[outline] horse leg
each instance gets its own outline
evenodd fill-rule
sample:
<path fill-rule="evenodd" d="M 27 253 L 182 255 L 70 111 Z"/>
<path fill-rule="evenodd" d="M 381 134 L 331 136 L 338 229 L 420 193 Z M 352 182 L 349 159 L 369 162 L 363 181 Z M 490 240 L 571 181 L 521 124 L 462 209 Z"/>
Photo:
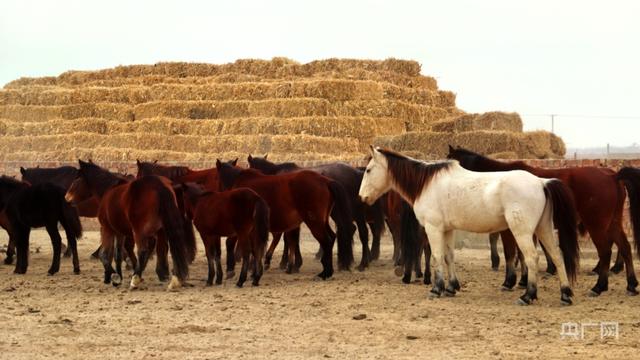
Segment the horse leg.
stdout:
<path fill-rule="evenodd" d="M 229 279 L 235 277 L 235 265 L 236 261 L 235 256 L 235 252 L 237 244 L 237 237 L 227 237 L 226 242 L 227 266 L 227 270 L 226 268 L 227 273 L 226 278 Z"/>
<path fill-rule="evenodd" d="M 598 272 L 598 278 L 596 283 L 589 293 L 589 296 L 599 296 L 604 291 L 608 291 L 608 277 L 611 254 L 612 240 L 608 238 L 605 232 L 599 229 L 590 229 L 589 233 L 598 252 L 599 259 Z"/>
<path fill-rule="evenodd" d="M 521 277 L 519 282 L 518 283 L 518 287 L 522 289 L 526 289 L 528 285 L 528 275 L 529 273 L 526 261 L 525 262 L 525 257 L 523 253 L 520 249 L 518 249 L 517 254 L 517 258 L 519 261 L 521 268 Z M 534 245 L 535 247 L 535 242 Z"/>
<path fill-rule="evenodd" d="M 557 272 L 557 268 L 553 260 L 550 256 L 549 252 L 546 245 L 541 241 L 540 240 L 540 244 L 546 259 L 547 266 L 546 273 L 549 275 L 555 275 Z"/>
<path fill-rule="evenodd" d="M 369 224 L 372 236 L 371 253 L 371 261 L 378 260 L 380 255 L 380 245 L 381 235 L 384 229 L 384 215 L 382 211 L 380 203 L 373 204 L 372 210 L 374 213 L 373 218 L 373 222 Z"/>
<path fill-rule="evenodd" d="M 301 266 L 302 262 L 299 245 L 299 233 L 300 229 L 297 228 L 288 232 L 284 233 L 285 245 L 285 250 L 288 255 L 288 258 L 286 268 L 286 273 L 288 274 L 295 273 L 299 272 L 299 267 Z"/>
<path fill-rule="evenodd" d="M 489 234 L 489 238 L 491 253 L 491 267 L 493 271 L 499 271 L 500 257 L 498 253 L 497 244 L 499 237 L 499 233 L 491 233 Z"/>
<path fill-rule="evenodd" d="M 126 264 L 126 269 L 129 270 L 133 270 L 136 268 L 137 264 L 137 258 L 135 254 L 134 249 L 135 244 L 133 238 L 129 237 L 123 237 L 123 242 L 124 242 L 123 246 L 126 251 L 126 259 L 125 257 Z"/>
<path fill-rule="evenodd" d="M 74 270 L 74 274 L 80 274 L 79 258 L 77 248 L 77 239 L 73 233 L 67 229 L 66 225 L 64 223 L 63 226 L 69 247 L 68 248 L 71 252 L 73 268 Z"/>
<path fill-rule="evenodd" d="M 440 297 L 445 289 L 444 276 L 444 267 L 446 247 L 444 236 L 441 230 L 432 226 L 428 225 L 424 227 L 428 236 L 435 263 L 435 268 L 434 283 L 429 295 L 430 298 Z"/>
<path fill-rule="evenodd" d="M 306 221 L 305 223 L 322 248 L 323 254 L 321 261 L 323 269 L 317 276 L 324 280 L 331 277 L 334 271 L 333 266 L 333 260 L 332 255 L 334 240 L 330 235 L 327 230 L 329 227 L 328 223 L 322 223 L 318 222 Z"/>
<path fill-rule="evenodd" d="M 518 303 L 521 305 L 530 305 L 537 297 L 537 269 L 538 253 L 533 241 L 533 234 L 529 233 L 519 233 L 514 235 L 518 247 L 523 256 L 524 260 L 522 264 L 523 268 L 529 269 L 527 276 L 527 286 L 524 294 L 519 298 Z"/>
<path fill-rule="evenodd" d="M 365 216 L 364 212 L 360 208 L 354 218 L 356 223 L 362 247 L 362 252 L 361 261 L 358 267 L 358 271 L 363 271 L 368 267 L 371 260 L 371 255 L 370 250 L 368 244 L 368 230 Z"/>
<path fill-rule="evenodd" d="M 414 269 L 416 276 L 416 278 L 422 278 L 424 275 L 422 271 L 421 265 L 421 261 L 424 251 L 424 247 L 420 242 L 419 245 L 417 257 L 416 261 L 414 265 Z"/>
<path fill-rule="evenodd" d="M 168 242 L 165 231 L 161 230 L 158 234 L 158 238 L 156 244 L 157 261 L 156 262 L 156 273 L 158 277 L 159 281 L 164 282 L 168 281 L 170 276 L 168 261 Z"/>
<path fill-rule="evenodd" d="M 58 272 L 60 267 L 61 245 L 61 237 L 58 231 L 57 222 L 55 223 L 46 225 L 46 229 L 50 237 L 52 243 L 53 251 L 53 256 L 52 263 L 48 271 L 48 275 L 53 275 Z"/>
<path fill-rule="evenodd" d="M 423 235 L 424 239 L 424 245 L 425 265 L 425 269 L 423 281 L 424 284 L 427 285 L 431 284 L 431 272 L 430 268 L 431 254 L 431 247 L 425 232 L 422 230 Z"/>
<path fill-rule="evenodd" d="M 455 296 L 456 291 L 460 290 L 460 284 L 455 271 L 454 251 L 455 247 L 454 248 L 455 243 L 453 235 L 453 231 L 449 231 L 444 233 L 444 240 L 446 248 L 445 260 L 447 264 L 448 270 L 448 274 L 449 282 L 447 287 L 445 290 L 445 296 Z"/>
<path fill-rule="evenodd" d="M 624 268 L 626 262 L 621 252 L 620 247 L 618 247 L 618 251 L 614 265 L 610 270 L 612 273 L 617 274 L 621 272 Z M 624 234 L 624 231 L 621 232 Z M 626 239 L 626 233 L 624 236 L 625 236 Z"/>
<path fill-rule="evenodd" d="M 387 225 L 389 228 L 392 237 L 393 245 L 393 256 L 392 254 L 393 265 L 397 267 L 402 265 L 401 252 L 401 248 L 402 244 L 401 243 L 400 230 L 396 227 L 392 226 L 392 224 L 387 221 Z"/>
<path fill-rule="evenodd" d="M 625 233 L 620 226 L 610 230 L 613 236 L 611 236 L 614 240 L 618 248 L 618 256 L 624 258 L 624 268 L 626 268 L 627 282 L 627 294 L 634 296 L 639 294 L 636 288 L 638 286 L 638 282 L 635 273 L 632 258 L 632 254 L 631 247 Z"/>
<path fill-rule="evenodd" d="M 25 274 L 27 270 L 28 266 L 29 250 L 29 242 L 30 228 L 21 226 L 15 226 L 12 231 L 10 235 L 13 239 L 13 243 L 15 244 L 17 258 L 14 273 L 19 274 Z"/>
<path fill-rule="evenodd" d="M 237 248 L 242 257 L 242 264 L 241 269 L 236 286 L 241 288 L 246 280 L 250 259 L 250 253 L 248 247 L 248 243 L 249 239 L 247 238 L 247 234 L 239 234 L 238 239 Z"/>
<path fill-rule="evenodd" d="M 549 268 L 549 264 L 554 264 L 554 268 L 556 268 L 558 272 L 560 282 L 561 298 L 561 304 L 566 305 L 571 305 L 573 293 L 568 277 L 563 258 L 559 247 L 556 243 L 554 236 L 553 226 L 552 222 L 543 221 L 547 224 L 539 224 L 535 234 L 545 252 L 545 254 L 548 258 L 547 271 Z M 547 215 L 551 208 L 547 208 L 543 215 L 543 219 L 551 219 L 551 216 Z"/>
<path fill-rule="evenodd" d="M 216 285 L 218 285 L 222 284 L 223 276 L 223 274 L 221 262 L 221 238 L 218 236 L 212 236 L 213 245 L 214 251 L 214 255 L 216 270 L 216 282 L 215 280 Z"/>
<path fill-rule="evenodd" d="M 111 283 L 113 279 L 113 274 L 116 273 L 112 265 L 114 247 L 114 243 L 115 235 L 110 231 L 103 226 L 101 228 L 101 248 L 100 259 L 102 262 L 104 269 L 104 283 L 107 284 Z"/>
<path fill-rule="evenodd" d="M 251 234 L 253 262 L 252 286 L 259 286 L 259 282 L 263 274 L 263 265 L 262 260 L 264 251 L 264 247 L 259 241 L 258 236 L 255 230 Z"/>
<path fill-rule="evenodd" d="M 503 248 L 505 259 L 505 279 L 502 285 L 502 290 L 512 290 L 516 284 L 517 280 L 517 275 L 515 269 L 515 263 L 517 248 L 515 239 L 512 234 L 510 230 L 505 230 L 500 233 L 500 237 L 503 243 Z"/>
<path fill-rule="evenodd" d="M 149 258 L 149 254 L 151 248 L 152 250 L 155 244 L 154 238 L 140 234 L 134 233 L 134 240 L 137 247 L 138 261 L 132 277 L 130 285 L 130 289 L 136 289 L 143 280 L 142 275 L 147 265 Z"/>
<path fill-rule="evenodd" d="M 16 250 L 15 241 L 14 237 L 12 235 L 11 231 L 8 230 L 10 229 L 5 228 L 9 236 L 9 241 L 7 247 L 6 253 L 6 257 L 4 261 L 4 264 L 9 265 L 13 263 L 13 258 L 15 254 Z"/>
<path fill-rule="evenodd" d="M 100 255 L 100 245 L 90 256 L 90 257 L 95 259 L 99 259 Z"/>
<path fill-rule="evenodd" d="M 122 241 L 123 243 L 123 238 L 116 236 L 114 240 L 114 246 L 115 268 L 115 272 L 111 276 L 111 282 L 114 287 L 116 287 L 120 285 L 122 281 L 122 270 L 123 246 Z"/>
<path fill-rule="evenodd" d="M 264 265 L 265 269 L 269 269 L 270 267 L 271 262 L 273 254 L 282 236 L 282 233 L 273 233 L 273 238 L 265 255 L 265 260 Z M 284 255 L 281 261 L 281 267 L 283 264 L 283 260 L 284 262 L 286 258 Z"/>

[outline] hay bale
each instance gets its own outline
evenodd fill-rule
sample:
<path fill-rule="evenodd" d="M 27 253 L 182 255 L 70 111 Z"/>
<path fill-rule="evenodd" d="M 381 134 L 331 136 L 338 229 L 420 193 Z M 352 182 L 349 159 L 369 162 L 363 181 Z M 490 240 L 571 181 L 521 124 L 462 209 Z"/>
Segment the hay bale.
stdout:
<path fill-rule="evenodd" d="M 479 130 L 501 131 L 522 132 L 522 121 L 520 117 L 517 113 L 494 112 L 488 112 L 481 114 L 464 114 L 447 118 L 434 122 L 431 126 L 429 130 L 439 132 L 461 132 Z"/>
<path fill-rule="evenodd" d="M 460 133 L 424 132 L 409 132 L 401 135 L 380 137 L 373 140 L 376 145 L 388 147 L 400 151 L 419 151 L 425 154 L 425 158 L 444 158 L 448 150 L 448 145 L 460 146 L 482 154 L 492 154 L 508 152 L 515 152 L 518 158 L 557 158 L 562 157 L 564 153 L 554 153 L 551 149 L 551 139 L 555 139 L 554 135 L 543 131 L 518 133 L 499 131 L 489 131 L 481 130 Z"/>
<path fill-rule="evenodd" d="M 516 152 L 510 151 L 505 151 L 507 152 L 502 152 L 491 154 L 488 155 L 488 157 L 495 159 L 518 159 L 518 155 Z"/>
<path fill-rule="evenodd" d="M 66 105 L 54 106 L 36 106 L 14 105 L 0 105 L 0 118 L 16 121 L 20 121 L 41 122 L 56 118 L 71 119 L 93 117 L 104 118 L 122 121 L 131 121 L 135 118 L 132 107 L 126 105 L 106 103 L 87 103 L 85 104 Z"/>

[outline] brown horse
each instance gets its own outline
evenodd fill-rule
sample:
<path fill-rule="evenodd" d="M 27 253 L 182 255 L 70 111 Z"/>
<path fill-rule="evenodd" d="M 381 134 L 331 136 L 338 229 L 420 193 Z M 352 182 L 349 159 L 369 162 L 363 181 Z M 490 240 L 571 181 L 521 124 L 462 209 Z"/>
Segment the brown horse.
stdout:
<path fill-rule="evenodd" d="M 298 228 L 301 223 L 305 223 L 322 248 L 323 254 L 321 261 L 324 270 L 317 275 L 323 279 L 333 276 L 333 265 L 332 250 L 336 235 L 329 225 L 329 217 L 333 209 L 337 228 L 338 250 L 338 261 L 341 269 L 348 269 L 353 261 L 351 230 L 352 223 L 348 205 L 345 200 L 344 189 L 336 182 L 314 172 L 306 170 L 278 175 L 265 175 L 254 169 L 240 169 L 228 164 L 223 163 L 218 160 L 216 165 L 220 179 L 221 190 L 244 187 L 252 189 L 266 201 L 271 211 L 269 231 L 279 233 L 284 233 Z M 294 247 L 293 251 L 289 248 L 289 254 L 295 253 L 298 243 L 289 244 Z M 290 259 L 289 263 L 294 263 L 294 259 Z"/>
<path fill-rule="evenodd" d="M 130 287 L 137 288 L 142 280 L 142 274 L 146 266 L 150 252 L 157 243 L 158 259 L 157 273 L 162 281 L 168 276 L 168 266 L 165 262 L 167 243 L 173 259 L 173 274 L 168 289 L 180 287 L 188 275 L 188 258 L 190 252 L 195 252 L 194 244 L 190 244 L 184 232 L 183 216 L 179 209 L 177 200 L 169 179 L 157 176 L 147 176 L 131 181 L 110 172 L 92 163 L 87 163 L 79 160 L 80 168 L 78 176 L 66 194 L 67 201 L 74 202 L 77 188 L 85 185 L 100 201 L 98 216 L 101 226 L 101 257 L 105 271 L 104 282 L 117 286 L 122 282 L 120 240 L 132 239 L 137 249 L 137 262 L 131 282 Z M 115 249 L 116 259 L 116 270 L 111 267 Z"/>
<path fill-rule="evenodd" d="M 208 262 L 208 272 L 207 285 L 212 285 L 214 275 L 216 275 L 216 284 L 222 284 L 222 275 L 220 240 L 221 236 L 237 238 L 236 251 L 243 259 L 242 269 L 236 285 L 241 288 L 246 280 L 250 259 L 253 255 L 253 285 L 258 287 L 263 271 L 262 259 L 268 238 L 269 214 L 269 208 L 266 202 L 252 190 L 243 188 L 220 192 L 216 191 L 205 191 L 195 184 L 182 184 L 186 214 L 191 218 L 203 241 Z"/>
<path fill-rule="evenodd" d="M 493 160 L 468 150 L 449 146 L 449 153 L 448 158 L 458 160 L 464 168 L 474 171 L 497 171 L 524 170 L 543 178 L 558 178 L 571 189 L 575 200 L 575 204 L 583 227 L 589 234 L 598 251 L 599 261 L 597 268 L 599 275 L 597 282 L 590 292 L 591 296 L 597 296 L 608 289 L 608 277 L 612 244 L 616 244 L 624 261 L 627 272 L 627 293 L 631 295 L 638 295 L 636 288 L 638 284 L 634 271 L 630 246 L 622 226 L 622 217 L 625 198 L 624 188 L 620 180 L 628 179 L 627 183 L 627 190 L 631 193 L 629 186 L 635 184 L 640 175 L 629 172 L 617 173 L 607 168 L 584 167 L 545 169 L 530 166 L 521 161 L 507 162 Z M 515 284 L 515 272 L 513 266 L 513 260 L 516 248 L 513 236 L 509 230 L 501 233 L 505 250 L 505 256 L 507 264 L 507 276 L 503 286 L 510 288 Z M 634 238 L 636 245 L 640 246 L 640 228 L 634 228 Z M 630 197 L 631 203 L 640 202 L 640 198 Z M 637 214 L 632 213 L 632 222 L 635 226 L 638 220 L 633 217 Z"/>

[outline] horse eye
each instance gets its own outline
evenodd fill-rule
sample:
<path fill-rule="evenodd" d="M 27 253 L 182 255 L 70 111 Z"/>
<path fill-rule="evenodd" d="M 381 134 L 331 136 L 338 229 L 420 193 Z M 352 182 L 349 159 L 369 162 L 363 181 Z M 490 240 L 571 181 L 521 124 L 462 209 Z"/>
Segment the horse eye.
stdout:
<path fill-rule="evenodd" d="M 370 173 L 371 169 L 367 169 L 366 172 L 366 173 Z"/>

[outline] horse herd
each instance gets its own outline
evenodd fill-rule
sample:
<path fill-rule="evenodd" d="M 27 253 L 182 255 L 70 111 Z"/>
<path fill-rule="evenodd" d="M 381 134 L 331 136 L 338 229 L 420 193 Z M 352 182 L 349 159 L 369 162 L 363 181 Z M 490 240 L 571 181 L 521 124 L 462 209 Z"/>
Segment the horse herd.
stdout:
<path fill-rule="evenodd" d="M 137 177 L 112 172 L 90 162 L 79 161 L 79 167 L 21 169 L 22 180 L 0 176 L 0 225 L 10 234 L 5 264 L 12 264 L 16 255 L 15 274 L 27 272 L 30 228 L 45 227 L 52 241 L 53 257 L 48 274 L 59 272 L 62 247 L 58 223 L 65 231 L 75 274 L 80 272 L 76 241 L 83 234 L 79 217 L 98 217 L 101 243 L 94 254 L 104 265 L 104 283 L 118 286 L 123 282 L 122 263 L 126 260 L 133 270 L 129 288 L 138 288 L 150 256 L 156 254 L 156 274 L 161 281 L 169 281 L 168 290 L 178 289 L 188 278 L 190 264 L 196 257 L 195 227 L 203 241 L 208 267 L 207 285 L 222 284 L 221 238 L 226 236 L 226 277 L 233 278 L 236 260 L 242 263 L 236 285 L 242 287 L 250 270 L 253 285 L 258 285 L 264 270 L 269 268 L 277 243 L 284 238 L 284 249 L 279 267 L 290 273 L 298 272 L 303 262 L 299 244 L 300 226 L 304 223 L 318 242 L 322 271 L 317 275 L 323 279 L 333 276 L 333 245 L 337 242 L 338 269 L 349 270 L 354 260 L 352 240 L 357 229 L 363 250 L 358 269 L 362 271 L 380 255 L 380 237 L 386 221 L 394 242 L 393 264 L 404 265 L 404 282 L 410 282 L 413 272 L 423 277 L 420 258 L 425 255 L 424 284 L 433 284 L 430 297 L 453 296 L 461 287 L 455 271 L 453 229 L 492 234 L 492 245 L 501 234 L 507 270 L 502 287 L 510 290 L 517 284 L 516 261 L 521 261 L 521 287 L 527 288 L 518 302 L 527 306 L 537 299 L 538 241 L 547 256 L 547 272 L 559 275 L 562 305 L 572 304 L 572 289 L 579 267 L 578 233 L 589 234 L 598 252 L 597 282 L 589 294 L 596 296 L 607 290 L 612 247 L 615 242 L 620 256 L 612 271 L 627 270 L 627 294 L 638 295 L 630 245 L 622 228 L 622 215 L 627 193 L 636 249 L 640 253 L 640 193 L 640 169 L 625 167 L 618 172 L 602 167 L 539 169 L 520 162 L 496 161 L 464 149 L 449 147 L 448 160 L 430 163 L 412 159 L 390 150 L 372 147 L 367 168 L 355 168 L 339 162 L 304 169 L 293 163 L 274 164 L 265 157 L 248 157 L 249 168 L 237 167 L 237 161 L 216 161 L 216 168 L 201 170 L 137 161 Z M 492 266 L 499 259 L 492 246 Z M 436 269 L 431 277 L 431 258 Z M 369 230 L 374 238 L 369 248 Z M 267 249 L 269 233 L 274 237 Z M 167 253 L 171 252 L 171 273 Z M 445 286 L 445 266 L 449 281 Z"/>

